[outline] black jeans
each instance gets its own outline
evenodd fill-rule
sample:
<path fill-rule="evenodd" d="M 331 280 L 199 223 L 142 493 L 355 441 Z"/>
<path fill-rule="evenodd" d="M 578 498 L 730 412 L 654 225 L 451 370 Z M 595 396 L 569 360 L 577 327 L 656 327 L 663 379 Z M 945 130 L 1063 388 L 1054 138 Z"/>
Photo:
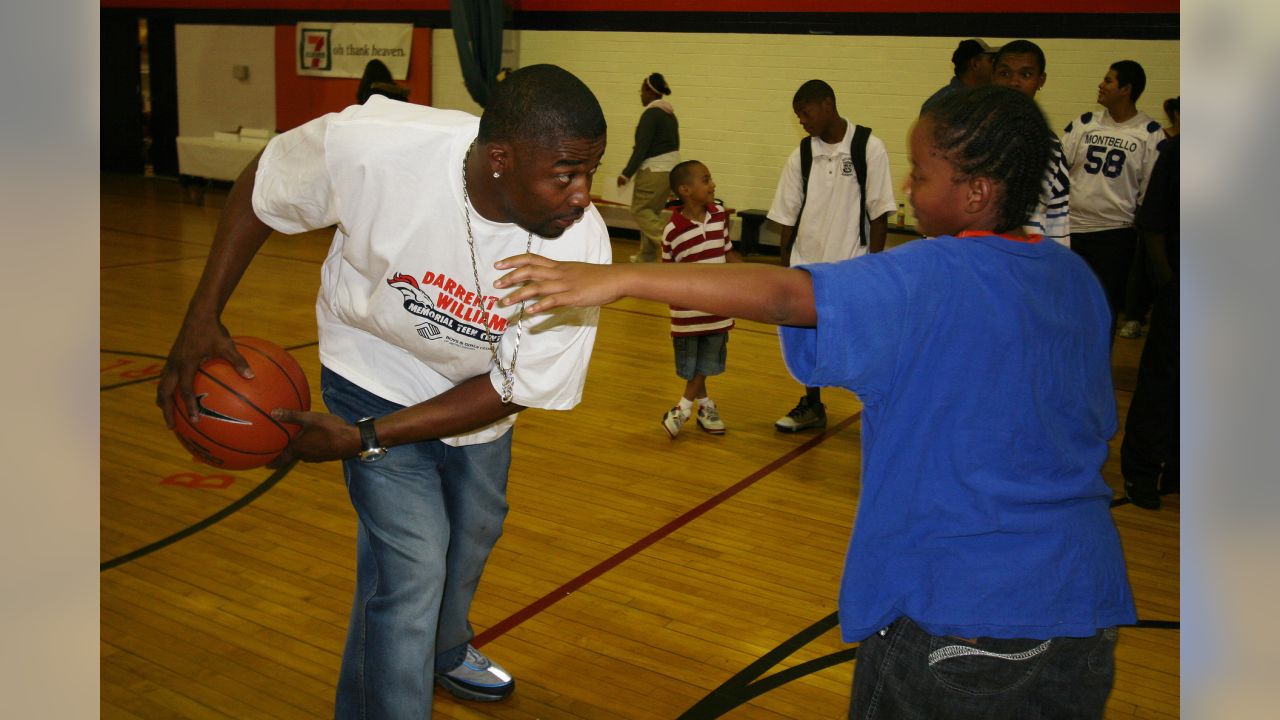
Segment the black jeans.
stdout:
<path fill-rule="evenodd" d="M 973 640 L 929 635 L 905 617 L 863 641 L 857 653 L 849 720 L 972 720 L 1100 719 L 1113 684 L 1116 628 L 1107 628 L 1088 638 L 1054 638 L 1050 640 L 980 638 Z"/>
<path fill-rule="evenodd" d="M 1114 336 L 1117 314 L 1124 309 L 1126 298 L 1126 289 L 1138 239 L 1136 230 L 1132 227 L 1088 233 L 1071 233 L 1071 248 L 1084 259 L 1099 279 L 1106 294 L 1111 314 L 1111 329 Z"/>
<path fill-rule="evenodd" d="M 1158 491 L 1175 492 L 1179 491 L 1179 326 L 1180 318 L 1178 281 L 1176 277 L 1159 290 L 1151 315 L 1150 330 L 1141 356 L 1136 386 L 1125 422 L 1125 434 L 1121 448 L 1121 470 L 1130 496 L 1155 497 Z"/>

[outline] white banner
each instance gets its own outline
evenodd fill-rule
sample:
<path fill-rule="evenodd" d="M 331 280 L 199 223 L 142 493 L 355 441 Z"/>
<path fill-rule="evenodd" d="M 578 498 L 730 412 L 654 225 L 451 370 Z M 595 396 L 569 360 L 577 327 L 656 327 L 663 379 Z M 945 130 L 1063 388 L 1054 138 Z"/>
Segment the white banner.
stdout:
<path fill-rule="evenodd" d="M 413 24 L 388 24 L 301 22 L 296 25 L 297 71 L 301 76 L 361 78 L 369 60 L 377 59 L 385 64 L 397 81 L 406 79 L 409 63 Z"/>

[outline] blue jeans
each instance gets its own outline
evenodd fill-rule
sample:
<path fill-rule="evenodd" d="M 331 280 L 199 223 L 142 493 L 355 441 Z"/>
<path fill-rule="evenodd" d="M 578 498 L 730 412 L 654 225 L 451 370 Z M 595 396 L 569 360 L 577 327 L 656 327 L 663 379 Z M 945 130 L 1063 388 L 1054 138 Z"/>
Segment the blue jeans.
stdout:
<path fill-rule="evenodd" d="M 673 337 L 673 344 L 676 372 L 679 377 L 685 380 L 691 380 L 695 375 L 712 376 L 722 374 L 726 367 L 728 331 L 703 335 Z"/>
<path fill-rule="evenodd" d="M 509 466 L 512 433 L 508 432 L 496 441 L 456 448 L 435 440 L 393 447 L 382 460 L 366 464 L 352 458 L 343 462 L 345 481 L 358 518 L 356 587 L 337 692 L 335 717 L 385 720 L 430 718 L 434 672 L 451 670 L 461 662 L 474 633 L 468 621 L 469 609 L 487 558 L 501 534 L 508 507 L 505 496 Z M 321 368 L 322 395 L 331 412 L 349 421 L 391 413 L 402 406 L 371 394 L 327 368 Z"/>
<path fill-rule="evenodd" d="M 864 640 L 857 651 L 849 720 L 926 720 L 984 720 L 1006 718 L 1010 720 L 1095 720 L 1101 717 L 1114 680 L 1114 652 L 1117 636 L 1116 628 L 1107 628 L 1088 638 L 1059 637 L 1048 640 L 979 638 L 973 639 L 931 636 L 906 617 Z"/>

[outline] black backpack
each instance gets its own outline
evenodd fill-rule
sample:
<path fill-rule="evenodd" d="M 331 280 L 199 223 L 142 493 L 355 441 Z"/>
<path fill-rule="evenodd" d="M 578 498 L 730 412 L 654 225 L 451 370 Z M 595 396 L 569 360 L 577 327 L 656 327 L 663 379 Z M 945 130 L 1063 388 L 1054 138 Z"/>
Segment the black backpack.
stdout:
<path fill-rule="evenodd" d="M 855 124 L 855 130 L 851 140 L 850 153 L 859 187 L 859 244 L 865 247 L 868 243 L 869 227 L 865 203 L 867 169 L 866 152 L 867 142 L 871 132 L 870 128 Z M 811 137 L 805 137 L 800 144 L 800 155 L 803 195 L 800 210 L 794 223 L 798 231 L 806 200 L 809 175 L 812 165 Z"/>

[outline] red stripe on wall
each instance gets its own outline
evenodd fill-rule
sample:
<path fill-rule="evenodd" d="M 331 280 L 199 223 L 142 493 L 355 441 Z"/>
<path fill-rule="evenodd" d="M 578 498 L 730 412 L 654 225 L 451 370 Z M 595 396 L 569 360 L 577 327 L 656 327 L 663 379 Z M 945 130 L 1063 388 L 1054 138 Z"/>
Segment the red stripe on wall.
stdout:
<path fill-rule="evenodd" d="M 509 0 L 509 4 L 517 11 L 607 12 L 612 11 L 642 12 L 765 13 L 975 13 L 1179 13 L 1180 0 L 1065 0 L 1033 6 L 1024 0 L 977 0 L 961 5 L 952 0 L 704 0 L 696 5 L 684 0 L 647 0 L 640 2 L 619 3 L 615 0 Z"/>
<path fill-rule="evenodd" d="M 605 12 L 817 13 L 1055 13 L 1117 13 L 1122 14 L 1179 13 L 1180 0 L 1063 0 L 1032 7 L 1024 0 L 975 0 L 962 6 L 950 0 L 708 0 L 692 5 L 686 0 L 642 0 L 620 4 L 617 0 L 507 0 L 514 11 Z M 449 0 L 173 0 L 100 0 L 100 8 L 181 10 L 185 9 L 244 10 L 347 11 L 358 12 L 383 11 L 448 11 Z"/>
<path fill-rule="evenodd" d="M 309 11 L 350 11 L 355 12 L 378 11 L 449 11 L 449 0 L 171 0 L 100 0 L 100 7 L 106 9 L 216 10 L 286 10 Z"/>

